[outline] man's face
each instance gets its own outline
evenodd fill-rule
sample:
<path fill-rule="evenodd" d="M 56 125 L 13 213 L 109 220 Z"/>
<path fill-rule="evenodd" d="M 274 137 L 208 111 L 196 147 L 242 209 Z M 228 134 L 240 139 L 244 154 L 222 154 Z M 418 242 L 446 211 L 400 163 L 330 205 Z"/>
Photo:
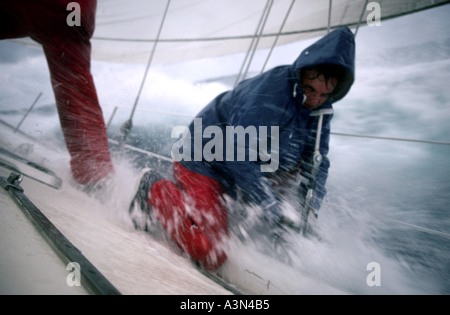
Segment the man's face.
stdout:
<path fill-rule="evenodd" d="M 313 110 L 319 107 L 327 101 L 331 95 L 335 88 L 338 82 L 336 78 L 330 78 L 326 81 L 323 75 L 318 75 L 315 70 L 305 72 L 302 78 L 302 83 L 304 95 L 307 97 L 303 105 L 308 109 Z"/>

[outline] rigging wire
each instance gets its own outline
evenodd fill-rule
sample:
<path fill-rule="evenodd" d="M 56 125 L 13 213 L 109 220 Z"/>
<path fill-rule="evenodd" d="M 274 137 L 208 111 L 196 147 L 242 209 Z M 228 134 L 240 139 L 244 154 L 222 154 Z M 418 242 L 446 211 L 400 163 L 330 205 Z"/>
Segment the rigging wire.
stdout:
<path fill-rule="evenodd" d="M 332 0 L 329 0 L 329 11 L 328 13 L 327 34 L 330 33 L 331 27 L 331 23 L 332 7 Z"/>
<path fill-rule="evenodd" d="M 268 0 L 264 9 L 256 30 L 254 35 L 252 36 L 252 40 L 249 48 L 240 69 L 237 77 L 233 86 L 237 86 L 240 80 L 246 76 L 248 72 L 248 69 L 251 63 L 251 59 L 252 59 L 256 50 L 260 39 L 262 35 L 263 30 L 271 9 L 274 0 Z M 245 71 L 243 70 L 247 63 L 247 67 Z M 249 60 L 250 53 L 252 55 Z"/>
<path fill-rule="evenodd" d="M 268 62 L 276 45 L 284 27 L 287 20 L 292 10 L 294 4 L 296 0 L 292 0 L 292 1 L 288 9 L 284 19 L 279 30 L 273 43 L 270 50 L 262 67 L 260 73 L 263 73 Z"/>
<path fill-rule="evenodd" d="M 444 145 L 450 145 L 450 141 L 427 140 L 417 139 L 400 138 L 396 137 L 390 137 L 376 136 L 366 135 L 354 134 L 346 133 L 332 132 L 329 134 L 340 136 L 354 137 L 361 138 L 365 138 L 381 140 L 395 141 L 408 142 L 425 143 L 429 144 Z"/>
<path fill-rule="evenodd" d="M 171 0 L 168 0 L 165 9 L 162 20 L 160 26 L 158 30 L 157 36 L 152 48 L 145 70 L 143 79 L 139 88 L 138 93 L 133 106 L 129 119 L 124 123 L 120 129 L 121 135 L 122 133 L 120 144 L 122 146 L 126 139 L 126 138 L 131 130 L 132 126 L 132 120 L 144 86 L 148 75 L 149 69 L 151 65 L 156 49 L 163 27 L 167 15 Z"/>
<path fill-rule="evenodd" d="M 355 34 L 354 34 L 356 38 L 357 33 L 362 21 L 362 19 L 366 10 L 368 2 L 368 0 L 366 0 L 361 12 L 358 24 L 357 25 L 355 30 Z"/>
<path fill-rule="evenodd" d="M 21 120 L 18 124 L 14 130 L 14 133 L 16 133 L 19 129 L 22 124 L 25 120 L 28 115 L 33 109 L 36 104 L 43 93 L 41 92 L 40 92 L 30 107 L 24 115 Z"/>
<path fill-rule="evenodd" d="M 409 227 L 414 229 L 414 230 L 423 232 L 427 233 L 446 238 L 450 239 L 450 234 L 448 233 L 433 229 L 413 224 L 398 220 L 385 218 L 379 218 L 384 221 L 397 224 Z"/>
<path fill-rule="evenodd" d="M 271 0 L 270 3 L 270 5 L 267 11 L 264 21 L 262 25 L 253 49 L 252 50 L 251 56 L 248 63 L 243 75 L 242 79 L 244 79 L 247 77 L 251 63 L 252 63 L 254 55 L 255 55 L 259 42 L 262 36 L 263 32 L 264 29 L 273 4 L 273 0 Z"/>

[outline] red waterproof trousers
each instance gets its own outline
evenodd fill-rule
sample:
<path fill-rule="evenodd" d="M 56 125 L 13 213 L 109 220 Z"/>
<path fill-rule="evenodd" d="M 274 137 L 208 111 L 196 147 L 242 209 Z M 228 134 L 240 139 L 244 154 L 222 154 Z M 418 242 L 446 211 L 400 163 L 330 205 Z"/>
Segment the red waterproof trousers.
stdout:
<path fill-rule="evenodd" d="M 175 183 L 166 179 L 158 181 L 150 188 L 149 203 L 154 209 L 156 218 L 162 225 L 176 244 L 193 259 L 209 270 L 214 270 L 220 267 L 226 260 L 224 245 L 227 236 L 228 222 L 228 215 L 222 201 L 222 186 L 214 179 L 190 171 L 176 162 L 174 168 Z"/>
<path fill-rule="evenodd" d="M 28 36 L 40 43 L 43 47 L 49 68 L 60 121 L 66 145 L 71 157 L 71 168 L 74 179 L 81 184 L 90 184 L 104 178 L 113 172 L 113 167 L 109 150 L 105 123 L 90 70 L 91 47 L 90 40 L 95 28 L 96 0 L 79 0 L 75 1 L 80 5 L 81 26 L 70 26 L 67 22 L 67 17 L 74 11 L 66 9 L 71 0 L 0 0 L 0 39 L 24 37 Z"/>

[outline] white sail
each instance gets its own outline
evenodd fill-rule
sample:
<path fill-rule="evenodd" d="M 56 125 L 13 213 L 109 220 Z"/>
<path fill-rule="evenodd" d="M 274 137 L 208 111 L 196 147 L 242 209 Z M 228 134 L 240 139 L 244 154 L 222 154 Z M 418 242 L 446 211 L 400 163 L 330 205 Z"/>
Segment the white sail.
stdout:
<path fill-rule="evenodd" d="M 178 62 L 190 59 L 207 58 L 239 52 L 244 52 L 248 50 L 254 38 L 258 38 L 258 48 L 269 48 L 275 43 L 280 44 L 323 35 L 330 28 L 346 25 L 354 28 L 367 24 L 367 19 L 372 20 L 378 17 L 383 20 L 449 2 L 444 0 L 430 1 L 379 1 L 373 2 L 362 0 L 245 0 L 203 0 L 151 0 L 99 0 L 98 5 L 96 31 L 94 35 L 94 57 L 114 61 L 146 61 L 155 41 L 158 41 L 154 62 Z M 162 28 L 158 39 L 158 33 L 162 24 Z M 376 12 L 378 3 L 380 11 Z M 167 7 L 167 13 L 163 19 Z"/>
<path fill-rule="evenodd" d="M 208 58 L 246 51 L 253 45 L 257 44 L 257 48 L 266 48 L 277 45 L 323 35 L 330 29 L 343 25 L 347 25 L 355 29 L 377 19 L 381 21 L 448 3 L 448 0 L 402 0 L 398 1 L 336 0 L 220 0 L 98 0 L 96 22 L 96 28 L 93 39 L 93 58 L 117 62 L 147 62 L 156 42 L 157 46 L 153 60 L 154 63 L 176 63 L 192 59 Z"/>

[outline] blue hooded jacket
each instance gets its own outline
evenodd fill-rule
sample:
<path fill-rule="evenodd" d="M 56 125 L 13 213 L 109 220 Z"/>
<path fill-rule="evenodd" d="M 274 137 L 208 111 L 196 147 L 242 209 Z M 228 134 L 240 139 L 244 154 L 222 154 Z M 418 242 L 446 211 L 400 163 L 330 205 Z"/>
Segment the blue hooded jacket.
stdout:
<path fill-rule="evenodd" d="M 278 66 L 255 77 L 242 81 L 232 90 L 220 94 L 207 105 L 196 117 L 189 127 L 191 151 L 189 158 L 179 161 L 183 166 L 192 171 L 214 178 L 222 184 L 228 194 L 235 196 L 238 190 L 246 202 L 253 203 L 266 207 L 278 199 L 268 179 L 275 176 L 300 171 L 304 176 L 311 172 L 311 163 L 314 150 L 318 121 L 318 117 L 313 115 L 310 110 L 302 106 L 304 98 L 299 74 L 302 69 L 321 64 L 334 64 L 345 68 L 345 75 L 329 100 L 316 110 L 332 109 L 332 103 L 340 100 L 347 94 L 354 80 L 354 66 L 355 50 L 354 35 L 348 27 L 342 27 L 328 34 L 304 50 L 292 65 Z M 330 122 L 332 115 L 326 115 L 323 119 L 320 148 L 323 159 L 315 181 L 315 197 L 317 210 L 326 192 L 325 185 L 330 164 L 327 155 L 329 148 Z M 265 140 L 261 138 L 267 138 L 269 155 L 278 159 L 273 172 L 262 172 L 261 166 L 269 163 L 263 155 L 257 154 L 260 150 L 251 145 L 253 140 Z M 227 128 L 236 128 L 238 125 L 248 131 L 252 128 L 267 127 L 267 136 L 260 133 L 255 134 L 249 132 L 244 145 L 232 137 L 227 137 Z M 272 133 L 272 126 L 279 126 L 278 153 Z M 205 155 L 199 156 L 206 147 L 208 152 L 220 153 L 224 158 L 212 158 Z M 239 158 L 237 152 L 245 146 L 245 159 Z M 252 159 L 251 151 L 257 155 L 257 159 Z"/>

